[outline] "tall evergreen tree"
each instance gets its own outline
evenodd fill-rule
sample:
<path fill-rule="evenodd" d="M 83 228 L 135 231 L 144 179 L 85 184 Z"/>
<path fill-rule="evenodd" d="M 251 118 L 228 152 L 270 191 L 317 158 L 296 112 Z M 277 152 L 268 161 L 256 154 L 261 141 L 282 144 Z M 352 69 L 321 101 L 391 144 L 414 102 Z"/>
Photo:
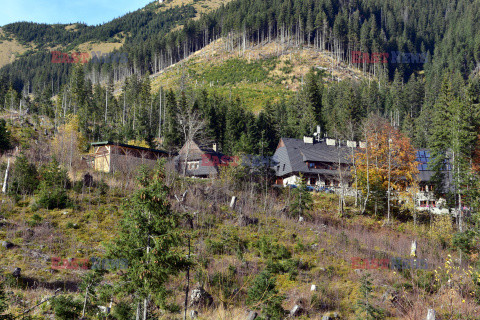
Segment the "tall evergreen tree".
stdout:
<path fill-rule="evenodd" d="M 120 222 L 120 231 L 117 240 L 108 248 L 109 256 L 119 259 L 125 259 L 128 263 L 128 268 L 123 276 L 123 285 L 126 291 L 137 296 L 140 300 L 151 299 L 160 306 L 165 306 L 169 291 L 167 285 L 170 277 L 187 268 L 190 264 L 180 248 L 182 240 L 178 227 L 179 215 L 172 210 L 168 201 L 169 189 L 164 183 L 165 175 L 163 164 L 159 163 L 156 172 L 148 185 L 135 192 L 128 200 L 124 209 L 123 218 Z"/>

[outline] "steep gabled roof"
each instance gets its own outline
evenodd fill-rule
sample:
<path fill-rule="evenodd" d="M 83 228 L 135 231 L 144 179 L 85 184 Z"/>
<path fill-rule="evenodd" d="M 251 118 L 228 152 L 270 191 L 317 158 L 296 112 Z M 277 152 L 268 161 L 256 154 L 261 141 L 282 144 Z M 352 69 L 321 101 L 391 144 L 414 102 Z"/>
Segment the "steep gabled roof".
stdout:
<path fill-rule="evenodd" d="M 196 176 L 207 176 L 218 173 L 218 166 L 221 161 L 225 159 L 225 155 L 212 149 L 212 148 L 204 146 L 200 146 L 197 142 L 193 141 L 189 143 L 188 161 L 199 161 L 199 165 L 198 169 L 186 169 L 187 175 Z M 178 153 L 178 155 L 173 159 L 177 163 L 184 161 L 187 156 L 187 143 L 185 143 Z M 225 163 L 220 164 L 225 166 Z"/>
<path fill-rule="evenodd" d="M 343 146 L 333 146 L 327 145 L 325 141 L 323 141 L 312 143 L 305 143 L 302 139 L 286 138 L 281 138 L 276 151 L 273 157 L 274 161 L 278 162 L 277 168 L 274 168 L 278 176 L 282 176 L 294 172 L 298 172 L 318 174 L 334 174 L 336 170 L 320 169 L 309 168 L 306 162 L 319 162 L 335 164 L 351 164 L 350 156 L 351 154 L 351 148 Z"/>
<path fill-rule="evenodd" d="M 426 149 L 420 149 L 416 151 L 416 160 L 418 163 L 417 169 L 420 171 L 418 177 L 420 182 L 429 182 L 435 173 L 431 168 L 431 164 L 432 157 L 430 153 L 430 150 Z M 447 153 L 447 158 L 445 159 L 443 168 L 441 170 L 444 176 L 445 182 L 448 187 L 451 183 L 452 179 L 452 174 L 451 170 L 452 170 L 451 160 Z"/>

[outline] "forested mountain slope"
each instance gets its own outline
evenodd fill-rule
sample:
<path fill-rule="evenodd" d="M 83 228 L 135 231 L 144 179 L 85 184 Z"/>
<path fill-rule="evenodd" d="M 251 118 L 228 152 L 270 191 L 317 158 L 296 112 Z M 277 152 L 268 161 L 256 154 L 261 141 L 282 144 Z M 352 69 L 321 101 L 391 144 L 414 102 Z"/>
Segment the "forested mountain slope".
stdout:
<path fill-rule="evenodd" d="M 351 1 L 347 3 L 334 0 L 236 0 L 198 18 L 198 5 L 187 4 L 181 7 L 172 7 L 166 4 L 151 3 L 144 8 L 100 26 L 89 26 L 78 24 L 72 29 L 60 24 L 55 26 L 27 23 L 16 23 L 4 26 L 4 30 L 22 42 L 31 42 L 43 49 L 60 45 L 68 49 L 89 41 L 117 42 L 124 38 L 125 44 L 122 49 L 129 54 L 128 68 L 131 72 L 152 73 L 184 58 L 219 37 L 238 35 L 236 42 L 241 44 L 247 41 L 258 42 L 278 38 L 296 46 L 311 44 L 322 50 L 331 50 L 339 59 L 352 63 L 352 51 L 372 52 L 387 52 L 428 53 L 427 76 L 435 77 L 442 70 L 457 70 L 466 78 L 476 67 L 478 58 L 479 35 L 475 33 L 475 27 L 478 23 L 478 3 L 471 1 L 460 1 L 454 4 L 448 1 Z M 22 83 L 29 82 L 31 91 L 43 86 L 43 82 L 64 81 L 65 71 L 59 66 L 52 68 L 45 65 L 49 58 L 49 52 L 39 52 L 3 69 L 2 74 L 7 75 L 16 70 L 16 76 L 9 76 L 10 80 L 19 79 L 18 86 L 22 87 Z M 364 69 L 393 78 L 396 69 L 406 81 L 413 72 L 425 69 L 421 63 L 394 63 L 390 60 L 388 64 L 359 64 Z M 180 24 L 186 28 L 176 28 L 175 32 L 169 31 Z"/>

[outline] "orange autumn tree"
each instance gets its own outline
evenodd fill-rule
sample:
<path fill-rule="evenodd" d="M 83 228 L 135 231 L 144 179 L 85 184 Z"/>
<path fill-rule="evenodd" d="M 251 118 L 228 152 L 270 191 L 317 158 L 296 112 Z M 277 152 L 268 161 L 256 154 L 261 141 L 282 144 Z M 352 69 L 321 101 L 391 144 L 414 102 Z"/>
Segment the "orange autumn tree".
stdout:
<path fill-rule="evenodd" d="M 375 216 L 384 211 L 389 219 L 391 210 L 390 205 L 396 203 L 400 193 L 407 191 L 410 187 L 415 186 L 418 173 L 415 151 L 411 145 L 409 138 L 402 134 L 398 129 L 391 126 L 387 120 L 377 115 L 372 114 L 365 121 L 363 125 L 362 132 L 364 143 L 364 148 L 359 148 L 354 156 L 356 165 L 356 175 L 357 187 L 361 192 L 363 196 L 362 213 L 368 208 L 375 212 Z M 390 188 L 390 202 L 388 195 L 389 186 Z"/>

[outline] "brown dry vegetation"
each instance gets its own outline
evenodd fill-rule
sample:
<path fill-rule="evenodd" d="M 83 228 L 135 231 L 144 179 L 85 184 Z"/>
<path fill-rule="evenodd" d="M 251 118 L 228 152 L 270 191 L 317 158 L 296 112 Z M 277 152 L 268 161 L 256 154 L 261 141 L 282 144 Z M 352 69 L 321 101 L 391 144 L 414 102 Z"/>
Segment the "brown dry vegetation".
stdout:
<path fill-rule="evenodd" d="M 21 44 L 15 39 L 7 40 L 5 32 L 0 28 L 0 67 L 6 65 L 15 61 L 16 57 L 29 49 L 29 47 Z"/>
<path fill-rule="evenodd" d="M 262 108 L 266 101 L 277 101 L 299 89 L 306 74 L 311 68 L 317 68 L 324 71 L 324 79 L 328 82 L 349 79 L 365 79 L 365 75 L 360 71 L 343 63 L 339 63 L 327 52 L 320 52 L 310 47 L 296 48 L 275 41 L 259 44 L 249 44 L 244 52 L 239 46 L 232 50 L 227 49 L 226 39 L 220 38 L 181 61 L 152 76 L 152 88 L 155 93 L 162 87 L 167 89 L 179 87 L 182 81 L 187 85 L 196 88 L 203 88 L 216 91 L 224 95 L 232 95 L 241 97 L 248 108 L 258 112 Z M 254 63 L 261 65 L 267 72 L 266 77 L 253 81 L 241 81 L 233 83 L 227 79 L 234 77 L 236 72 L 243 71 L 230 69 L 224 66 L 233 61 L 238 61 L 246 65 Z M 212 74 L 219 69 L 223 71 Z M 227 84 L 222 85 L 226 80 Z M 205 81 L 207 77 L 210 81 Z"/>
<path fill-rule="evenodd" d="M 302 319 L 321 319 L 326 312 L 338 312 L 343 319 L 356 319 L 356 303 L 361 299 L 360 282 L 363 274 L 370 273 L 373 284 L 370 303 L 384 311 L 385 319 L 424 319 L 428 308 L 436 308 L 438 319 L 470 319 L 478 319 L 478 290 L 475 285 L 476 273 L 466 258 L 460 265 L 457 252 L 439 241 L 437 224 L 429 225 L 428 216 L 415 228 L 410 220 L 396 220 L 390 226 L 383 226 L 383 221 L 359 214 L 352 199 L 347 199 L 346 215 L 342 217 L 337 216 L 337 195 L 318 193 L 313 194 L 314 204 L 309 216 L 302 222 L 289 215 L 288 205 L 292 198 L 291 189 L 264 188 L 261 178 L 256 186 L 234 178 L 233 169 L 224 171 L 220 178 L 213 180 L 185 179 L 175 174 L 170 167 L 166 181 L 171 188 L 170 201 L 175 211 L 191 214 L 192 219 L 182 219 L 182 229 L 191 236 L 195 266 L 191 271 L 191 288 L 200 283 L 214 298 L 214 307 L 199 310 L 199 319 L 244 319 L 249 306 L 245 305 L 247 293 L 258 273 L 275 263 L 289 263 L 295 268 L 274 273 L 278 291 L 285 296 L 283 307 L 288 310 L 301 300 L 307 313 Z M 138 187 L 133 175 L 95 173 L 80 165 L 73 180 L 79 180 L 83 172 L 89 171 L 97 182 L 106 181 L 110 187 L 105 195 L 99 188 L 85 188 L 67 191 L 74 205 L 67 209 L 46 210 L 35 208 L 35 197 L 27 196 L 17 198 L 1 195 L 0 214 L 0 241 L 7 240 L 16 245 L 11 249 L 1 248 L 0 274 L 7 280 L 15 267 L 22 267 L 22 276 L 18 283 L 7 281 L 7 288 L 14 313 L 29 307 L 58 288 L 79 295 L 78 286 L 83 270 L 53 270 L 49 258 L 85 258 L 105 255 L 104 245 L 115 238 L 118 222 L 121 217 L 123 200 Z M 352 270 L 352 257 L 371 258 L 401 257 L 409 258 L 411 240 L 418 240 L 418 258 L 428 261 L 428 270 Z M 20 143 L 35 140 L 42 141 L 43 130 L 35 129 L 26 135 L 25 128 L 32 128 L 32 121 L 21 124 L 18 119 L 18 124 L 11 126 L 13 134 Z M 182 306 L 184 297 L 185 273 L 170 281 L 169 287 L 172 291 L 170 302 Z M 23 145 L 31 161 L 39 164 L 49 160 L 38 156 L 38 152 L 31 145 Z M 42 318 L 51 318 L 52 306 L 46 305 L 33 312 Z M 180 313 L 166 314 L 154 309 L 160 319 L 181 319 Z M 103 283 L 117 283 L 119 278 L 117 272 L 109 272 Z M 242 216 L 258 219 L 258 223 L 247 224 L 241 223 Z M 228 205 L 233 194 L 239 198 L 234 211 Z M 175 197 L 187 191 L 184 202 L 177 201 Z M 309 291 L 312 284 L 318 285 L 318 292 Z M 114 305 L 120 301 L 120 297 L 114 297 Z M 234 275 L 229 275 L 229 270 L 235 270 Z"/>
<path fill-rule="evenodd" d="M 226 4 L 232 0 L 202 0 L 198 1 L 190 0 L 165 0 L 160 6 L 158 10 L 160 12 L 165 11 L 171 8 L 178 7 L 185 5 L 193 4 L 193 7 L 196 9 L 197 13 L 195 20 L 199 19 L 202 14 L 212 11 L 218 8 L 223 4 Z"/>

